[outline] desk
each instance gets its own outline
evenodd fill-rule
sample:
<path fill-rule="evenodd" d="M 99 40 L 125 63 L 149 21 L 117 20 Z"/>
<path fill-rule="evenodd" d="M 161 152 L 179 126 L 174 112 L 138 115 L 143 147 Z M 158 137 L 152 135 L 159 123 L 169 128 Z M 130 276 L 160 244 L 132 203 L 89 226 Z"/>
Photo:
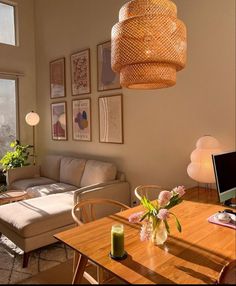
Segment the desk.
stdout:
<path fill-rule="evenodd" d="M 173 283 L 182 284 L 213 284 L 217 278 L 222 267 L 229 261 L 236 259 L 236 233 L 233 229 L 209 223 L 207 218 L 225 207 L 208 203 L 185 200 L 182 203 L 171 209 L 179 219 L 183 229 L 182 233 L 178 233 L 176 228 L 174 219 L 169 218 L 170 231 L 171 233 L 163 247 L 155 246 L 150 242 L 141 242 L 139 238 L 140 224 L 131 224 L 126 220 L 131 213 L 142 210 L 142 205 L 98 220 L 60 233 L 55 235 L 56 238 L 71 247 L 82 255 L 80 262 L 80 271 L 77 282 L 81 280 L 87 259 L 91 260 L 118 277 L 127 283 L 134 284 L 169 284 Z M 110 251 L 110 235 L 111 225 L 118 221 L 124 224 L 125 234 L 125 249 L 128 254 L 127 259 L 120 261 L 113 260 L 107 255 Z"/>

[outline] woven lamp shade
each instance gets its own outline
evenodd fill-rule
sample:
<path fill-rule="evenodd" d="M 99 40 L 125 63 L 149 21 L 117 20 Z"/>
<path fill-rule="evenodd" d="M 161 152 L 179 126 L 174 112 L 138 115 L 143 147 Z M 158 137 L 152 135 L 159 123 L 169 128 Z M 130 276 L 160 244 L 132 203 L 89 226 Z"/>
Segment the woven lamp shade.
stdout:
<path fill-rule="evenodd" d="M 112 46 L 111 53 L 111 63 L 113 71 L 120 73 L 120 81 L 122 87 L 137 89 L 156 89 L 169 87 L 175 85 L 176 81 L 176 71 L 179 71 L 185 67 L 186 59 L 186 28 L 183 22 L 177 19 L 177 9 L 175 4 L 168 0 L 134 0 L 127 3 L 120 9 L 119 16 L 119 22 L 114 25 L 112 29 L 111 42 Z"/>

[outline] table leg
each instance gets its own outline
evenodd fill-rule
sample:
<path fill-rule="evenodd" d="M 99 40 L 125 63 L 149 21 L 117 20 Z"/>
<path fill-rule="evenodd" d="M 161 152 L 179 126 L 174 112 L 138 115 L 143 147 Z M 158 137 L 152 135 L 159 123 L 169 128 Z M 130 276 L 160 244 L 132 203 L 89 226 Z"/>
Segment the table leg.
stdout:
<path fill-rule="evenodd" d="M 81 284 L 81 281 L 83 277 L 83 274 L 85 270 L 88 260 L 88 258 L 86 256 L 82 255 L 81 254 L 77 264 L 75 271 L 73 275 L 72 284 Z"/>

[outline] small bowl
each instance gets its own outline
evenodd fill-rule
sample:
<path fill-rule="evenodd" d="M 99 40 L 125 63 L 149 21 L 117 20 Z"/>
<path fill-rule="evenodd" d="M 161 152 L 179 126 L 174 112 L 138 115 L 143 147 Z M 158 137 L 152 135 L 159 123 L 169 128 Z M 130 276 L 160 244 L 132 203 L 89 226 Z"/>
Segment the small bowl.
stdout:
<path fill-rule="evenodd" d="M 216 219 L 221 222 L 225 223 L 229 223 L 231 220 L 231 218 L 229 214 L 225 213 L 219 213 L 216 215 Z"/>

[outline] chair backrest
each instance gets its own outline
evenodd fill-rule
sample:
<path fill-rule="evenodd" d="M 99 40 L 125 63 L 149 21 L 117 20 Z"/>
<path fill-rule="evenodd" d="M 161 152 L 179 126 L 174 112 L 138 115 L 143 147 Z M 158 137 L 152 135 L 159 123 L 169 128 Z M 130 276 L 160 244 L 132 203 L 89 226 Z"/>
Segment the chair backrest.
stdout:
<path fill-rule="evenodd" d="M 101 216 L 97 215 L 97 212 L 99 215 L 99 210 L 97 210 L 97 206 L 98 207 L 104 208 L 105 204 L 107 208 L 107 206 L 109 206 L 109 214 L 113 214 L 119 212 L 123 210 L 129 209 L 130 208 L 126 205 L 120 202 L 113 200 L 100 198 L 98 199 L 89 199 L 83 200 L 78 203 L 73 207 L 72 212 L 72 216 L 75 222 L 79 225 L 93 221 L 101 217 Z"/>
<path fill-rule="evenodd" d="M 140 200 L 144 195 L 147 199 L 151 200 L 154 200 L 158 198 L 159 193 L 164 190 L 167 190 L 162 187 L 157 185 L 139 185 L 141 186 L 137 186 L 134 191 L 136 197 Z"/>
<path fill-rule="evenodd" d="M 223 267 L 219 275 L 218 279 L 217 284 L 228 284 L 235 285 L 236 283 L 236 260 L 234 260 L 230 262 L 225 266 Z"/>

